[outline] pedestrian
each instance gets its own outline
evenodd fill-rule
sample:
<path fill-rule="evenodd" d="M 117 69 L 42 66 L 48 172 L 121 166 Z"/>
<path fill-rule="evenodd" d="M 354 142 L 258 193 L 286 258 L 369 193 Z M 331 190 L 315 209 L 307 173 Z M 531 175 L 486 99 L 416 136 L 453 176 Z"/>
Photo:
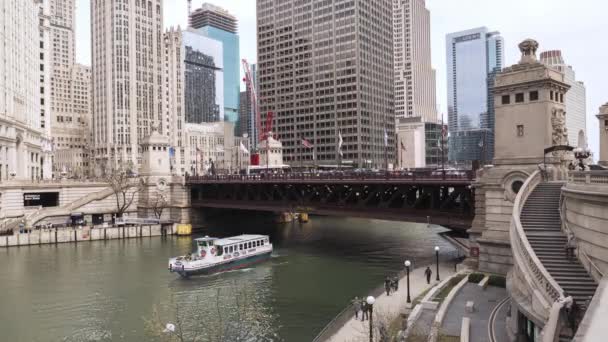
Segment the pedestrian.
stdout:
<path fill-rule="evenodd" d="M 432 275 L 432 271 L 428 265 L 424 273 L 426 277 L 427 281 L 427 284 L 430 284 L 431 277 Z"/>
<path fill-rule="evenodd" d="M 566 257 L 570 259 L 574 257 L 574 252 L 576 248 L 576 243 L 574 235 L 571 231 L 569 231 L 567 237 L 567 241 L 565 247 L 566 253 Z"/>
<path fill-rule="evenodd" d="M 361 300 L 357 297 L 355 297 L 352 302 L 355 313 L 355 319 L 358 319 L 358 315 L 361 310 Z"/>
<path fill-rule="evenodd" d="M 399 285 L 399 280 L 398 276 L 394 276 L 393 279 L 393 291 L 396 292 L 398 291 Z"/>
<path fill-rule="evenodd" d="M 362 315 L 361 321 L 366 321 L 364 320 L 369 319 L 368 313 L 369 309 L 369 306 L 366 301 L 362 299 L 361 301 Z"/>
<path fill-rule="evenodd" d="M 391 280 L 388 275 L 387 277 L 386 275 L 385 279 L 384 284 L 387 296 L 390 296 L 391 286 Z"/>

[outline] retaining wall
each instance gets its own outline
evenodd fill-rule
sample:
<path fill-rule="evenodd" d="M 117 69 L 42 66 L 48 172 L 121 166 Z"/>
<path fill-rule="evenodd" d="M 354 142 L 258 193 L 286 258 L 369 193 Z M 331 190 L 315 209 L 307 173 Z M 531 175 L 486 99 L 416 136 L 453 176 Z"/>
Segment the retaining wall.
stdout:
<path fill-rule="evenodd" d="M 174 234 L 174 226 L 161 227 L 161 225 L 143 225 L 141 226 L 99 228 L 89 229 L 85 228 L 81 229 L 63 229 L 39 230 L 28 233 L 16 234 L 9 236 L 0 236 L 0 248 L 5 247 L 12 247 L 36 245 L 46 244 L 75 243 L 91 241 L 106 240 L 124 239 L 161 236 Z"/>

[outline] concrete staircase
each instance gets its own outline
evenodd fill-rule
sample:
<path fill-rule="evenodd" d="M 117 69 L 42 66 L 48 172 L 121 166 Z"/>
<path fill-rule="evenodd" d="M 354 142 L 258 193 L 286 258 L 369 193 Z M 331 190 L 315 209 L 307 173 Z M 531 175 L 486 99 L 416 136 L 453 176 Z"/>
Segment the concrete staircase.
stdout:
<path fill-rule="evenodd" d="M 567 258 L 565 247 L 568 237 L 561 231 L 560 204 L 560 196 L 563 183 L 551 182 L 545 182 L 538 185 L 532 192 L 524 205 L 521 215 L 521 222 L 527 238 L 535 253 L 545 268 L 560 286 L 566 294 L 572 296 L 581 309 L 583 314 L 586 309 L 587 301 L 591 299 L 596 291 L 597 285 L 576 257 Z"/>

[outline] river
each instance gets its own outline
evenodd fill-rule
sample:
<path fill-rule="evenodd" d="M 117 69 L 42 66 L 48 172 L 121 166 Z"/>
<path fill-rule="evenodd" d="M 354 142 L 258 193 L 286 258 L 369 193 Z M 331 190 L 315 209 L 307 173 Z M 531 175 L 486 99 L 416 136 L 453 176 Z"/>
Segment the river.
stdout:
<path fill-rule="evenodd" d="M 209 228 L 201 233 L 219 237 L 250 233 L 269 234 L 275 247 L 273 258 L 268 262 L 247 269 L 211 276 L 181 279 L 167 271 L 167 258 L 191 251 L 193 238 L 152 238 L 27 247 L 0 250 L 0 330 L 3 341 L 142 341 L 155 340 L 145 337 L 157 330 L 152 323 L 173 322 L 180 316 L 188 330 L 204 330 L 218 321 L 217 307 L 234 313 L 234 293 L 255 306 L 257 328 L 264 330 L 265 341 L 308 342 L 356 295 L 362 296 L 381 283 L 385 275 L 402 269 L 403 261 L 408 258 L 419 264 L 434 256 L 433 246 L 440 245 L 442 253 L 453 251 L 452 247 L 437 234 L 445 229 L 419 224 L 373 220 L 324 217 L 312 217 L 309 223 L 277 224 L 265 217 L 233 215 L 229 218 L 214 219 L 208 223 Z M 202 322 L 201 327 L 192 328 L 192 317 Z"/>

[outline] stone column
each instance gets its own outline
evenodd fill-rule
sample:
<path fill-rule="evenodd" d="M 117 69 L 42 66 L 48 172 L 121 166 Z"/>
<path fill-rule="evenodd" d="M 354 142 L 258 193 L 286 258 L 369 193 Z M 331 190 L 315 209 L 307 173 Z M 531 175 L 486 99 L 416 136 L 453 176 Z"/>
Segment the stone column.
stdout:
<path fill-rule="evenodd" d="M 599 130 L 600 128 L 599 137 L 599 143 L 600 147 L 599 156 L 599 163 L 600 165 L 608 167 L 608 103 L 607 103 L 600 107 L 599 114 L 596 116 L 599 120 Z"/>

